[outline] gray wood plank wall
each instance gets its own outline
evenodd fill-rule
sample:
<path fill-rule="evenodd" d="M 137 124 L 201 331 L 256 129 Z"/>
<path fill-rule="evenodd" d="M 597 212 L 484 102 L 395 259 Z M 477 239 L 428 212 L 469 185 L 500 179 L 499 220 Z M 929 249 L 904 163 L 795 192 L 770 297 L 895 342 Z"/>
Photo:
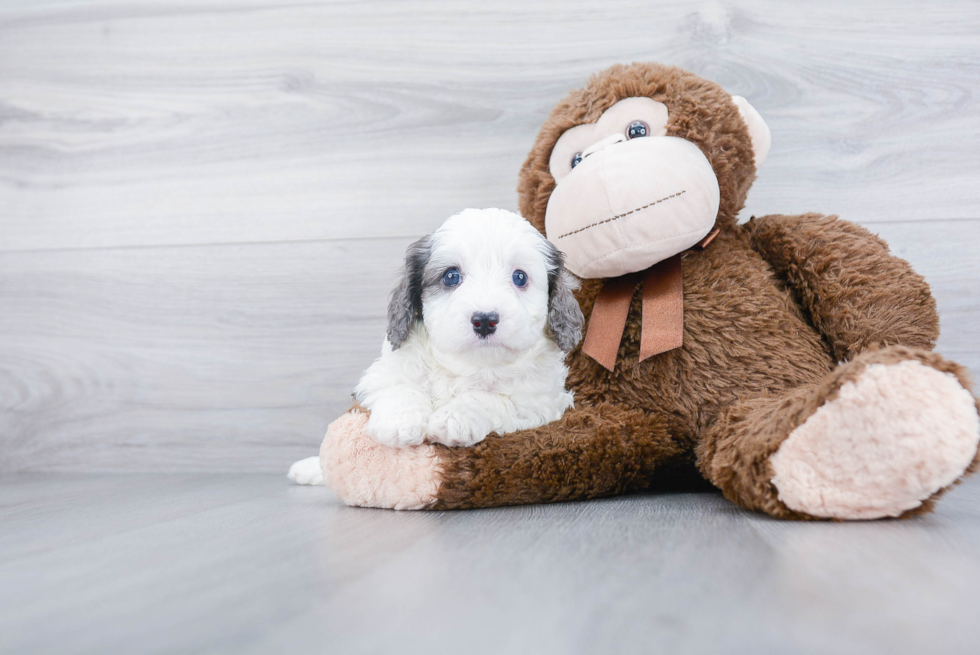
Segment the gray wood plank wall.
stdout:
<path fill-rule="evenodd" d="M 280 471 L 295 458 L 312 454 L 328 422 L 347 406 L 350 388 L 381 346 L 385 298 L 405 244 L 467 205 L 516 208 L 516 173 L 551 105 L 594 72 L 616 62 L 654 60 L 686 67 L 750 99 L 771 125 L 774 146 L 743 215 L 818 211 L 840 214 L 883 235 L 931 281 L 943 315 L 941 351 L 980 372 L 980 100 L 980 6 L 973 2 L 788 2 L 777 0 L 725 3 L 627 1 L 454 3 L 415 0 L 281 5 L 263 0 L 0 2 L 0 470 L 231 470 Z"/>

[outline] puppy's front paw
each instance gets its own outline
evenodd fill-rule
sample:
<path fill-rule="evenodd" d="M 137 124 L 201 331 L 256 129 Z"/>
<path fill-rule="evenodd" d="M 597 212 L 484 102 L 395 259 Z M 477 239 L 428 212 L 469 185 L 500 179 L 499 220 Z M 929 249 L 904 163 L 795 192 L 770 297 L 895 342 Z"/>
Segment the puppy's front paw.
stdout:
<path fill-rule="evenodd" d="M 424 440 L 432 412 L 430 408 L 422 405 L 404 404 L 378 406 L 373 408 L 368 421 L 367 432 L 375 441 L 383 445 L 399 448 L 421 444 Z"/>
<path fill-rule="evenodd" d="M 450 446 L 471 446 L 483 440 L 489 433 L 489 424 L 486 418 L 481 413 L 453 404 L 441 408 L 433 413 L 428 424 L 429 441 Z"/>

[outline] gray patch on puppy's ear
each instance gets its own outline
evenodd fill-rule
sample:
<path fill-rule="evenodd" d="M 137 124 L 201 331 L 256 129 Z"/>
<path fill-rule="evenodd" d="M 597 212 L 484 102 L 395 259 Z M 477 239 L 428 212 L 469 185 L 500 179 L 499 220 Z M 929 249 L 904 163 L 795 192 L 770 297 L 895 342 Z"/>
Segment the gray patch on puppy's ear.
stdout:
<path fill-rule="evenodd" d="M 407 338 L 414 323 L 423 320 L 422 309 L 422 288 L 424 271 L 431 251 L 432 235 L 426 235 L 407 248 L 404 268 L 399 282 L 392 292 L 388 308 L 388 317 L 387 338 L 393 350 L 397 350 Z"/>
<path fill-rule="evenodd" d="M 558 346 L 563 352 L 567 353 L 574 349 L 581 339 L 584 322 L 584 317 L 578 302 L 572 292 L 578 288 L 577 280 L 564 269 L 564 255 L 549 241 L 545 240 L 548 250 L 546 255 L 549 261 L 549 293 L 548 330 Z"/>

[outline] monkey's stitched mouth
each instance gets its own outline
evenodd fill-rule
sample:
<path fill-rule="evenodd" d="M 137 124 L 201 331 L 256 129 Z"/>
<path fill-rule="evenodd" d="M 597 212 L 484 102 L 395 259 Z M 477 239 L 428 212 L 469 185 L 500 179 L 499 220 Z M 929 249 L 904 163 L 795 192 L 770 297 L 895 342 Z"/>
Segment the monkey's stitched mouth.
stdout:
<path fill-rule="evenodd" d="M 616 220 L 661 203 L 684 194 L 687 190 L 680 191 L 655 201 L 621 214 L 611 217 L 558 236 L 557 238 L 561 239 Z"/>

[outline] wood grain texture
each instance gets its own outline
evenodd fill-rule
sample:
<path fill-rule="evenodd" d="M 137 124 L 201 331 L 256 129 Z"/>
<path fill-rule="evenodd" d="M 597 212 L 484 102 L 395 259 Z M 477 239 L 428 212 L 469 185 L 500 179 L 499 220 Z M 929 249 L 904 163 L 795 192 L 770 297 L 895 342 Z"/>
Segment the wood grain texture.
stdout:
<path fill-rule="evenodd" d="M 752 100 L 773 128 L 774 147 L 742 215 L 825 210 L 873 227 L 930 279 L 943 315 L 942 351 L 980 373 L 980 270 L 975 254 L 980 246 L 980 133 L 975 128 L 980 102 L 980 14 L 971 3 L 845 2 L 799 4 L 765 0 L 737 3 L 578 1 L 557 3 L 343 2 L 285 5 L 269 1 L 213 0 L 206 3 L 0 0 L 0 471 L 278 470 L 313 451 L 328 422 L 347 405 L 350 388 L 379 351 L 386 296 L 405 245 L 465 206 L 515 207 L 518 167 L 552 104 L 593 72 L 618 61 L 657 60 L 689 68 Z"/>
<path fill-rule="evenodd" d="M 5 4 L 0 13 L 0 248 L 7 250 L 419 235 L 460 207 L 514 206 L 517 170 L 552 104 L 592 73 L 618 61 L 655 60 L 687 67 L 750 99 L 772 126 L 774 149 L 750 198 L 749 213 L 837 212 L 858 221 L 980 218 L 980 133 L 975 129 L 980 83 L 980 13 L 971 2 L 930 2 L 928 12 L 915 2 L 827 2 L 804 4 L 765 0 L 742 3 L 637 2 L 633 0 L 473 4 L 428 1 L 292 4 L 228 0 L 191 5 L 161 2 L 84 2 L 36 7 Z"/>
<path fill-rule="evenodd" d="M 844 524 L 781 522 L 739 510 L 716 494 L 644 495 L 578 503 L 459 512 L 409 513 L 343 507 L 325 488 L 290 486 L 282 475 L 58 475 L 0 476 L 0 651 L 7 653 L 500 653 L 831 653 L 835 654 L 974 653 L 976 609 L 980 599 L 980 488 L 974 480 L 953 490 L 933 515 L 909 520 Z"/>
<path fill-rule="evenodd" d="M 403 239 L 331 242 L 10 253 L 0 255 L 0 403 L 0 441 L 5 469 L 172 470 L 213 468 L 230 470 L 277 470 L 316 448 L 330 420 L 349 407 L 351 390 L 365 368 L 377 357 L 384 337 L 387 296 L 407 242 Z"/>

